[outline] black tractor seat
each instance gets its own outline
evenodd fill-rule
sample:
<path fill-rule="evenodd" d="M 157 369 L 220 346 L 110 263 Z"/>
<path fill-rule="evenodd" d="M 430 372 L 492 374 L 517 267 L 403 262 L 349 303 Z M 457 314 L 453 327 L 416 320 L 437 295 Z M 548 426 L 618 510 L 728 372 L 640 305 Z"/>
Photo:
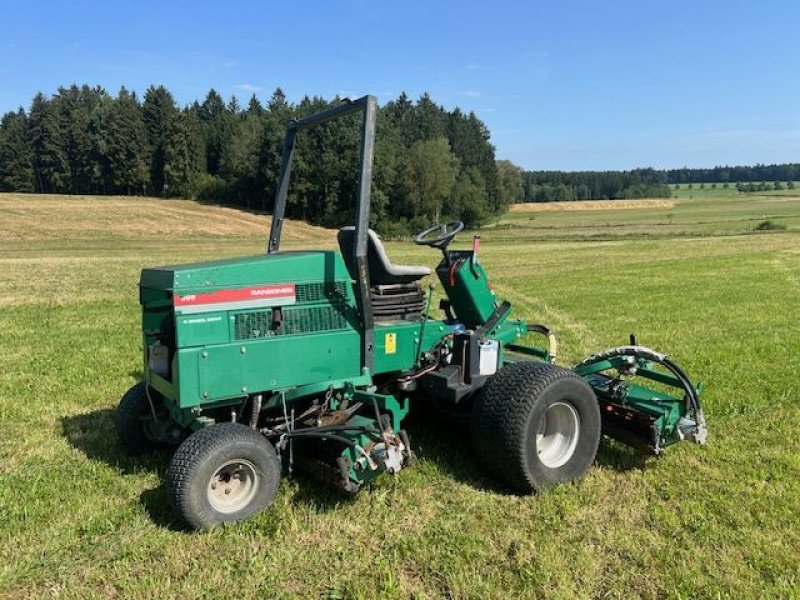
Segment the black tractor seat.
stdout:
<path fill-rule="evenodd" d="M 367 259 L 370 282 L 371 286 L 377 286 L 412 283 L 431 273 L 430 267 L 424 266 L 409 266 L 392 264 L 379 237 L 373 230 L 368 229 L 368 240 Z M 337 236 L 340 249 L 349 272 L 353 279 L 357 281 L 357 270 L 354 252 L 354 244 L 355 226 L 347 226 L 340 229 Z"/>
<path fill-rule="evenodd" d="M 408 266 L 392 264 L 379 237 L 373 230 L 368 229 L 367 263 L 370 282 L 370 295 L 374 318 L 378 321 L 411 320 L 420 320 L 424 305 L 424 294 L 417 283 L 421 278 L 430 274 L 431 270 L 426 266 Z M 354 240 L 355 230 L 354 226 L 347 226 L 340 229 L 338 233 L 338 241 L 345 263 L 352 278 L 357 280 L 357 271 L 354 250 Z"/>

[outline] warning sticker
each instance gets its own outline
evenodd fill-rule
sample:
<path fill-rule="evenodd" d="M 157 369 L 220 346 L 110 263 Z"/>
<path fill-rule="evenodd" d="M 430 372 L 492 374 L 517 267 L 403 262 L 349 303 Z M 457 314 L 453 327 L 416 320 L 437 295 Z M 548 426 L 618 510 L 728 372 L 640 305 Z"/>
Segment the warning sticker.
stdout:
<path fill-rule="evenodd" d="M 385 333 L 385 354 L 396 354 L 396 333 Z"/>

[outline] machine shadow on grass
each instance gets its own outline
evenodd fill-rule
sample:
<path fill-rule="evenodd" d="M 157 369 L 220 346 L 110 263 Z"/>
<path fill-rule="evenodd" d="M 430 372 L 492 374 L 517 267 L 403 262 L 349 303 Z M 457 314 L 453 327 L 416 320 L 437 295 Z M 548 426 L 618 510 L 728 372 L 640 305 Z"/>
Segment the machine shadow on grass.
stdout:
<path fill-rule="evenodd" d="M 640 453 L 613 440 L 603 437 L 601 439 L 595 460 L 596 465 L 620 472 L 635 471 L 640 471 L 645 469 L 647 465 L 648 456 L 644 454 Z"/>
<path fill-rule="evenodd" d="M 132 475 L 138 473 L 149 473 L 157 475 L 163 481 L 170 461 L 171 453 L 169 449 L 152 454 L 133 457 L 127 455 L 120 445 L 115 432 L 115 409 L 103 408 L 87 413 L 61 417 L 62 434 L 69 444 L 91 460 L 102 462 L 118 470 L 124 475 Z M 144 490 L 140 495 L 140 501 L 154 523 L 171 530 L 187 530 L 169 506 L 165 485 L 163 483 L 155 488 Z M 311 504 L 324 510 L 334 507 L 349 497 L 301 473 L 295 477 L 300 484 L 298 491 L 293 498 L 293 502 Z"/>
<path fill-rule="evenodd" d="M 86 413 L 61 417 L 62 434 L 69 444 L 91 460 L 104 463 L 126 475 L 149 473 L 164 479 L 171 455 L 168 450 L 148 455 L 133 457 L 126 455 L 118 442 L 115 432 L 115 410 L 108 407 Z M 482 473 L 472 459 L 468 441 L 459 428 L 452 425 L 442 428 L 440 424 L 427 422 L 417 417 L 409 421 L 409 431 L 414 449 L 420 460 L 429 461 L 444 473 L 455 480 L 480 489 L 488 489 L 504 494 L 512 493 Z M 332 509 L 355 498 L 300 472 L 295 472 L 292 479 L 297 483 L 291 503 L 311 505 L 323 511 Z M 155 524 L 173 530 L 185 529 L 170 508 L 164 483 L 154 488 L 145 490 L 139 495 L 141 503 Z M 366 484 L 361 493 L 369 493 L 370 484 Z"/>
<path fill-rule="evenodd" d="M 431 463 L 446 476 L 476 489 L 487 490 L 506 495 L 514 492 L 485 474 L 476 462 L 469 441 L 468 425 L 453 423 L 432 410 L 424 410 L 417 413 L 412 412 L 406 423 L 412 446 L 418 460 Z"/>
<path fill-rule="evenodd" d="M 126 475 L 145 472 L 156 473 L 163 476 L 168 464 L 168 456 L 166 452 L 161 452 L 153 454 L 133 457 L 126 454 L 120 445 L 115 432 L 115 410 L 108 408 L 103 408 L 87 413 L 61 417 L 62 434 L 71 445 L 85 454 L 89 459 L 103 462 L 119 470 Z"/>
<path fill-rule="evenodd" d="M 470 441 L 468 423 L 456 424 L 431 409 L 411 413 L 406 424 L 412 442 L 412 446 L 419 459 L 432 462 L 439 469 L 454 480 L 476 488 L 490 491 L 504 495 L 514 495 L 519 494 L 485 473 L 477 462 Z M 602 436 L 594 465 L 620 472 L 643 470 L 649 457 L 608 438 Z"/>
<path fill-rule="evenodd" d="M 163 480 L 169 461 L 169 453 L 165 451 L 152 454 L 134 457 L 128 456 L 121 447 L 115 435 L 115 413 L 113 409 L 104 408 L 87 413 L 62 417 L 61 421 L 62 433 L 69 444 L 92 460 L 102 462 L 118 470 L 125 475 L 140 473 L 153 473 Z M 140 500 L 151 519 L 158 525 L 173 530 L 183 530 L 182 526 L 171 512 L 166 497 L 166 492 L 163 483 L 155 488 L 146 490 L 140 496 Z"/>
<path fill-rule="evenodd" d="M 448 477 L 477 489 L 488 490 L 504 495 L 511 495 L 515 493 L 482 472 L 475 462 L 470 446 L 467 426 L 450 423 L 441 417 L 427 412 L 425 416 L 415 415 L 409 419 L 408 430 L 418 459 L 431 463 Z M 168 450 L 136 457 L 128 456 L 121 448 L 115 434 L 115 410 L 105 407 L 88 413 L 61 417 L 62 433 L 68 443 L 92 460 L 99 461 L 119 470 L 122 474 L 151 473 L 157 475 L 163 482 L 171 454 Z M 354 498 L 301 472 L 293 475 L 297 486 L 292 498 L 293 504 L 307 504 L 326 511 Z M 140 502 L 154 523 L 170 530 L 182 531 L 186 529 L 169 506 L 165 487 L 163 483 L 154 488 L 145 490 L 140 495 Z M 639 470 L 645 467 L 645 457 L 615 443 L 603 440 L 598 451 L 596 461 L 598 465 L 618 471 Z M 369 493 L 369 483 L 361 493 Z"/>

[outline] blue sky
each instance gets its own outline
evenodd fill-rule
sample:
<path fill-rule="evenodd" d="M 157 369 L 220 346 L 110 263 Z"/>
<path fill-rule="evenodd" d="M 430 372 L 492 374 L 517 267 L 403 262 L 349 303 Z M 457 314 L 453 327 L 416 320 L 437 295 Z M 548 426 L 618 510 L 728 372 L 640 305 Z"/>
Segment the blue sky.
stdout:
<path fill-rule="evenodd" d="M 28 105 L 36 91 L 50 93 L 73 82 L 99 84 L 115 94 L 121 84 L 142 93 L 150 83 L 165 84 L 182 104 L 205 95 L 210 87 L 245 100 L 255 91 L 263 100 L 279 85 L 293 101 L 307 94 L 376 94 L 382 102 L 404 90 L 414 98 L 426 90 L 442 105 L 475 111 L 489 126 L 499 158 L 507 158 L 528 169 L 626 169 L 640 166 L 669 167 L 800 161 L 800 2 L 613 1 L 577 2 L 366 2 L 162 2 L 2 2 L 0 21 L 0 112 Z"/>

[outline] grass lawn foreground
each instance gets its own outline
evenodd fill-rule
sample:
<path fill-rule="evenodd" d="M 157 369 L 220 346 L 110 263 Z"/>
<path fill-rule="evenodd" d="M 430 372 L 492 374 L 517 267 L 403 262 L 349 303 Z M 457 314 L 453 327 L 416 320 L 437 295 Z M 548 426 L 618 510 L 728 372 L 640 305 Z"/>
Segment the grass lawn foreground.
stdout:
<path fill-rule="evenodd" d="M 659 459 L 645 458 L 606 440 L 586 478 L 537 497 L 510 494 L 477 468 L 464 440 L 432 423 L 414 422 L 409 431 L 420 462 L 395 477 L 385 476 L 351 500 L 302 477 L 282 482 L 274 507 L 248 521 L 206 533 L 188 534 L 176 524 L 161 484 L 168 456 L 130 459 L 123 455 L 114 434 L 114 410 L 119 397 L 142 376 L 137 285 L 141 267 L 264 252 L 268 225 L 266 217 L 192 202 L 134 198 L 0 195 L 0 597 L 119 598 L 513 598 L 554 597 L 739 598 L 800 596 L 800 324 L 800 195 L 720 193 L 697 195 L 680 190 L 680 198 L 628 205 L 518 206 L 482 232 L 481 258 L 499 296 L 511 300 L 518 314 L 553 327 L 559 338 L 562 364 L 571 364 L 593 352 L 624 343 L 634 331 L 640 343 L 665 351 L 704 387 L 703 400 L 710 431 L 707 447 L 680 443 Z M 287 247 L 333 247 L 335 232 L 297 222 L 283 227 Z M 387 245 L 393 261 L 435 265 L 435 252 L 397 241 Z M 758 232 L 758 224 L 768 220 L 784 228 Z M 455 244 L 466 247 L 471 237 L 464 233 Z"/>

